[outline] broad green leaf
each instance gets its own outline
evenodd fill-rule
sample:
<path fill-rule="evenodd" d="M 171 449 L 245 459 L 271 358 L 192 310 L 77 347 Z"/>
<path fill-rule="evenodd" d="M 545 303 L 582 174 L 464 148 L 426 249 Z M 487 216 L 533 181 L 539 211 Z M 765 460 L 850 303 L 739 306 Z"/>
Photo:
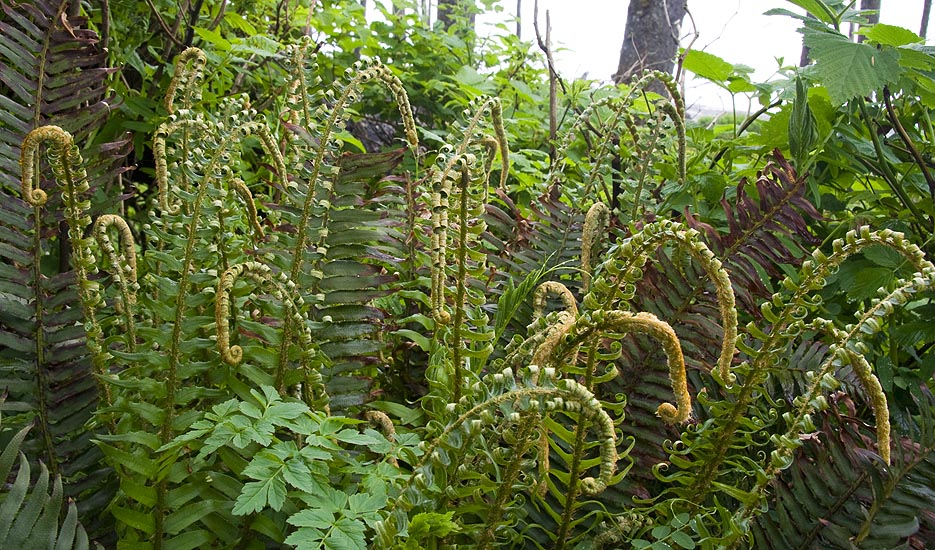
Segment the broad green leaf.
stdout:
<path fill-rule="evenodd" d="M 907 29 L 901 27 L 879 23 L 862 32 L 868 39 L 876 43 L 888 46 L 900 46 L 923 42 L 923 39 L 913 32 Z"/>
<path fill-rule="evenodd" d="M 802 8 L 822 22 L 831 25 L 835 24 L 834 23 L 833 11 L 821 0 L 788 0 L 789 2 Z"/>
<path fill-rule="evenodd" d="M 731 75 L 733 71 L 733 65 L 721 58 L 713 54 L 698 50 L 690 50 L 686 55 L 683 62 L 683 67 L 701 77 L 712 81 L 719 84 L 723 84 Z"/>
<path fill-rule="evenodd" d="M 366 550 L 365 527 L 363 523 L 359 520 L 342 517 L 335 522 L 333 527 L 324 540 L 325 548 L 331 550 Z"/>
<path fill-rule="evenodd" d="M 220 51 L 227 51 L 231 49 L 231 43 L 222 36 L 220 32 L 200 27 L 196 27 L 195 32 L 201 39 L 210 44 L 211 48 Z"/>
<path fill-rule="evenodd" d="M 224 15 L 224 21 L 236 29 L 240 30 L 248 36 L 252 36 L 257 35 L 257 31 L 242 14 L 228 10 Z"/>
<path fill-rule="evenodd" d="M 810 55 L 817 61 L 813 72 L 827 89 L 833 102 L 838 105 L 856 97 L 868 95 L 886 85 L 895 83 L 903 70 L 899 65 L 897 53 L 891 49 L 879 49 L 869 44 L 852 42 L 845 36 L 838 33 L 804 28 L 805 43 L 810 49 Z"/>
<path fill-rule="evenodd" d="M 309 527 L 318 529 L 327 530 L 334 523 L 335 518 L 333 513 L 320 508 L 303 510 L 289 517 L 286 521 L 290 524 L 299 527 Z"/>

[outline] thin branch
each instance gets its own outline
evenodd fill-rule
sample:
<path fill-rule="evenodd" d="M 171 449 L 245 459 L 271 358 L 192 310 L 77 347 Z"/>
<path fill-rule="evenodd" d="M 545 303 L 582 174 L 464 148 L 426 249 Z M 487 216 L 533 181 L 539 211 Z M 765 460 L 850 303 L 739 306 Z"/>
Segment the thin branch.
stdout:
<path fill-rule="evenodd" d="M 545 41 L 543 41 L 538 24 L 538 0 L 534 4 L 534 11 L 533 24 L 539 48 L 545 53 L 549 71 L 549 86 L 550 90 L 549 109 L 550 132 L 549 136 L 550 146 L 549 152 L 550 162 L 554 164 L 556 152 L 555 142 L 557 133 L 557 95 L 556 82 L 561 86 L 563 94 L 567 94 L 567 90 L 563 81 L 559 76 L 555 68 L 550 42 L 550 36 L 551 28 L 549 11 L 546 9 L 546 36 Z"/>
<path fill-rule="evenodd" d="M 183 44 L 175 35 L 175 33 L 170 29 L 160 13 L 151 0 L 144 0 L 157 20 L 160 26 L 164 32 L 175 45 L 182 46 Z"/>
<path fill-rule="evenodd" d="M 888 87 L 883 87 L 883 93 L 884 101 L 889 119 L 905 144 L 916 163 L 920 168 L 928 185 L 931 197 L 935 201 L 935 180 L 930 173 L 924 160 L 921 156 L 910 137 L 902 125 L 893 107 L 891 99 L 891 95 Z"/>
<path fill-rule="evenodd" d="M 222 21 L 225 14 L 226 9 L 227 5 L 227 0 L 222 0 L 218 13 L 218 14 L 211 22 L 208 26 L 208 30 L 213 30 L 219 26 Z"/>
<path fill-rule="evenodd" d="M 691 22 L 693 30 L 691 41 L 689 43 L 684 49 L 683 53 L 678 56 L 677 61 L 676 70 L 674 76 L 675 82 L 681 82 L 682 77 L 683 65 L 685 56 L 691 51 L 694 44 L 700 37 L 700 32 L 698 31 L 696 22 L 695 22 L 691 11 L 686 6 L 686 14 L 689 18 Z M 683 94 L 684 96 L 684 81 L 683 84 Z"/>
<path fill-rule="evenodd" d="M 770 109 L 775 107 L 781 104 L 781 100 L 777 100 L 763 107 L 746 118 L 737 130 L 736 136 L 740 136 L 749 126 Z M 709 165 L 709 169 L 713 169 L 726 152 L 728 148 L 725 146 L 719 151 Z"/>

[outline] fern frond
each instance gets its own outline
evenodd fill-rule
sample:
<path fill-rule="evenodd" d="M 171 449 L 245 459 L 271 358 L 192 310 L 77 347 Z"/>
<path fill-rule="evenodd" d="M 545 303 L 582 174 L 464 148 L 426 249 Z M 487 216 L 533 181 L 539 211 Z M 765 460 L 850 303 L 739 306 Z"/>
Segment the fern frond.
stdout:
<path fill-rule="evenodd" d="M 931 539 L 935 523 L 930 513 L 934 500 L 929 489 L 935 476 L 935 441 L 933 437 L 935 401 L 929 391 L 923 388 L 914 394 L 916 414 L 902 408 L 900 416 L 910 422 L 902 426 L 903 434 L 897 442 L 893 465 L 881 470 L 872 450 L 867 450 L 868 429 L 856 419 L 827 412 L 819 417 L 820 427 L 808 435 L 805 445 L 806 450 L 774 484 L 774 493 L 769 512 L 760 516 L 752 526 L 757 548 L 784 548 L 847 547 L 870 548 L 924 547 Z M 839 408 L 855 410 L 865 406 L 849 397 L 839 396 Z"/>
<path fill-rule="evenodd" d="M 40 472 L 35 481 L 32 481 L 30 463 L 20 450 L 31 426 L 27 426 L 13 435 L 0 455 L 0 480 L 4 480 L 4 487 L 0 492 L 0 547 L 7 548 L 52 548 L 64 550 L 86 550 L 89 546 L 88 536 L 78 519 L 77 507 L 73 501 L 69 501 L 64 521 L 60 520 L 63 505 L 64 493 L 61 476 L 54 476 L 52 494 L 48 495 L 49 472 L 45 465 L 40 462 Z M 6 484 L 17 456 L 19 457 L 19 467 L 12 484 Z M 5 400 L 0 396 L 0 405 Z"/>
<path fill-rule="evenodd" d="M 808 219 L 819 220 L 823 217 L 805 197 L 806 178 L 797 176 L 794 170 L 777 149 L 755 182 L 756 198 L 750 195 L 746 178 L 737 184 L 735 201 L 732 205 L 726 198 L 720 201 L 727 218 L 728 232 L 724 236 L 712 226 L 698 220 L 687 211 L 685 218 L 688 225 L 704 232 L 712 249 L 730 271 L 738 297 L 745 311 L 759 316 L 758 301 L 769 297 L 772 291 L 765 286 L 761 272 L 777 279 L 785 275 L 779 267 L 783 265 L 799 266 L 806 251 L 805 245 L 814 246 L 820 242 L 808 229 Z"/>

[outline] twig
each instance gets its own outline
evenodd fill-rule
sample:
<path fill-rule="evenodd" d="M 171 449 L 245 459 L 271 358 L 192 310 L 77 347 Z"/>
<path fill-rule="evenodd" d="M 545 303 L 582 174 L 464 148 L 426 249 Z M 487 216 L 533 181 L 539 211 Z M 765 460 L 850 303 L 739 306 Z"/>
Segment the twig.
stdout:
<path fill-rule="evenodd" d="M 896 114 L 892 104 L 890 90 L 884 85 L 883 92 L 883 97 L 889 119 L 905 144 L 916 163 L 920 168 L 929 188 L 930 194 L 933 200 L 935 200 L 935 181 L 927 168 L 926 164 Z"/>
<path fill-rule="evenodd" d="M 551 28 L 549 11 L 546 9 L 546 37 L 544 43 L 538 25 L 538 0 L 534 4 L 534 11 L 533 24 L 539 48 L 545 53 L 549 71 L 549 87 L 550 91 L 549 108 L 549 112 L 550 132 L 549 136 L 550 146 L 549 151 L 550 163 L 554 163 L 556 152 L 555 142 L 557 133 L 557 83 L 561 86 L 563 94 L 567 94 L 567 90 L 563 81 L 559 76 L 555 68 L 550 42 L 550 36 Z"/>
<path fill-rule="evenodd" d="M 683 65 L 685 56 L 691 51 L 694 44 L 699 38 L 700 34 L 697 28 L 697 25 L 690 10 L 686 6 L 686 14 L 689 18 L 692 24 L 693 30 L 691 41 L 689 43 L 684 49 L 683 53 L 677 57 L 677 61 L 676 70 L 674 76 L 675 82 L 680 82 L 682 77 Z M 684 82 L 683 84 L 683 97 L 684 95 Z"/>
<path fill-rule="evenodd" d="M 175 35 L 175 34 L 169 27 L 151 0 L 145 0 L 146 3 L 155 17 L 156 17 L 158 22 L 165 33 L 174 44 L 181 47 L 183 44 Z"/>
<path fill-rule="evenodd" d="M 211 22 L 208 26 L 208 30 L 214 30 L 220 24 L 224 17 L 227 5 L 227 0 L 222 0 L 218 13 L 218 14 Z"/>
<path fill-rule="evenodd" d="M 775 107 L 781 104 L 781 100 L 777 100 L 772 103 L 763 107 L 745 119 L 736 132 L 736 137 L 741 135 L 749 126 L 770 109 Z M 727 146 L 721 148 L 709 165 L 709 169 L 713 169 L 726 152 L 728 148 Z"/>

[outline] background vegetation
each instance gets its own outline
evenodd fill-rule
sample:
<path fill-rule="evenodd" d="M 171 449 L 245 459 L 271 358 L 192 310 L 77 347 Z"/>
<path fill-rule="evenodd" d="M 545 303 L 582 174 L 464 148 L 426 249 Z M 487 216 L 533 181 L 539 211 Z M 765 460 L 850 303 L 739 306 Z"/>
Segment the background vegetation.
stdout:
<path fill-rule="evenodd" d="M 812 63 L 766 83 L 752 82 L 743 68 L 701 51 L 681 52 L 677 66 L 737 93 L 754 94 L 763 108 L 747 120 L 687 121 L 678 78 L 652 71 L 616 86 L 560 81 L 542 53 L 509 32 L 481 41 L 457 3 L 433 26 L 421 6 L 401 4 L 369 22 L 357 2 L 78 2 L 0 0 L 0 385 L 7 394 L 2 404 L 0 546 L 32 548 L 612 548 L 924 548 L 935 543 L 934 265 L 935 187 L 932 171 L 935 52 L 910 30 L 875 23 L 843 1 L 795 1 L 809 16 L 776 8 L 777 15 L 799 18 Z"/>

